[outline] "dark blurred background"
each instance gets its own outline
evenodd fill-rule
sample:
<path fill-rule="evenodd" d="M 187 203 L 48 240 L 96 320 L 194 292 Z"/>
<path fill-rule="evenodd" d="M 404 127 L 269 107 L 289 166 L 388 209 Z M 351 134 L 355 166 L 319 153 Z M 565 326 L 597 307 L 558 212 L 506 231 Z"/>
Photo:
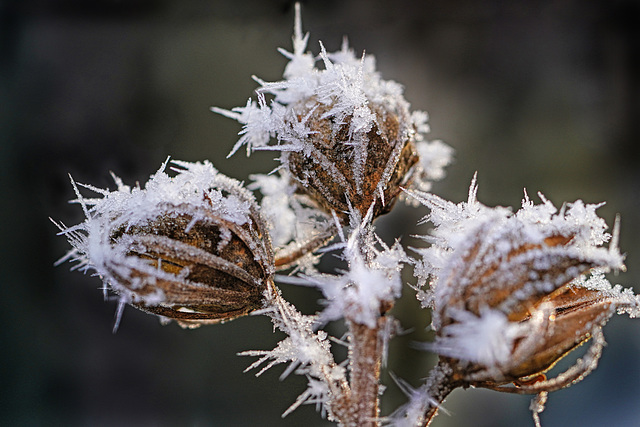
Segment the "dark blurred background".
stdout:
<path fill-rule="evenodd" d="M 98 279 L 52 265 L 68 248 L 47 217 L 72 224 L 83 220 L 80 207 L 66 203 L 73 195 L 67 173 L 78 181 L 112 189 L 111 170 L 129 183 L 144 182 L 168 155 L 190 161 L 209 159 L 224 173 L 244 180 L 252 172 L 269 172 L 272 154 L 224 159 L 237 138 L 238 124 L 208 111 L 212 105 L 228 108 L 243 105 L 256 87 L 252 74 L 271 81 L 279 79 L 286 61 L 275 47 L 291 48 L 293 7 L 290 1 L 0 0 L 0 119 L 1 257 L 4 274 L 0 282 L 0 424 L 21 426 L 215 426 L 326 425 L 311 407 L 304 407 L 282 420 L 280 415 L 304 388 L 304 380 L 293 376 L 280 383 L 278 367 L 257 379 L 241 372 L 253 359 L 235 355 L 246 349 L 271 349 L 278 340 L 266 318 L 243 318 L 227 324 L 185 331 L 127 307 L 119 331 L 112 335 L 115 301 L 103 302 Z M 640 5 L 632 0 L 580 1 L 351 1 L 303 1 L 303 27 L 311 33 L 309 48 L 317 53 L 320 38 L 330 50 L 338 50 L 344 33 L 356 51 L 375 54 L 383 77 L 401 82 L 414 109 L 427 110 L 431 116 L 432 139 L 442 139 L 456 149 L 456 161 L 433 191 L 455 202 L 465 199 L 471 176 L 479 171 L 479 199 L 487 205 L 519 205 L 525 186 L 532 196 L 539 190 L 557 205 L 580 198 L 587 202 L 608 201 L 599 212 L 611 225 L 617 212 L 622 216 L 621 249 L 627 253 L 628 272 L 611 279 L 626 286 L 640 285 L 640 194 L 639 111 Z M 542 418 L 544 426 L 637 426 L 640 419 L 640 322 L 619 316 L 604 329 L 609 343 L 598 369 L 580 385 L 552 394 Z M 532 426 L 528 398 L 478 390 L 458 390 L 445 402 L 451 416 L 441 415 L 433 426 Z M 429 322 L 408 289 L 394 311 L 411 332 L 393 341 L 388 369 L 417 386 L 434 359 L 409 347 L 413 341 L 429 339 L 423 329 Z M 378 224 L 385 240 L 427 230 L 407 227 L 427 212 L 399 206 Z M 317 292 L 283 286 L 285 294 L 309 312 L 316 309 Z M 384 413 L 388 413 L 405 400 L 387 374 Z"/>

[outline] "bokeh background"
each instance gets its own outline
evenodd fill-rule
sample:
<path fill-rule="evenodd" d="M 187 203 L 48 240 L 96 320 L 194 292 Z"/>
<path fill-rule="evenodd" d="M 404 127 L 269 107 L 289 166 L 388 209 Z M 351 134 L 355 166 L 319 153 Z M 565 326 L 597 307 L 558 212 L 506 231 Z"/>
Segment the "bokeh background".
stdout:
<path fill-rule="evenodd" d="M 304 407 L 282 420 L 280 415 L 304 388 L 304 380 L 293 376 L 281 383 L 279 367 L 257 379 L 241 372 L 253 360 L 236 356 L 242 350 L 272 348 L 278 340 L 266 318 L 243 318 L 227 324 L 187 331 L 127 308 L 118 333 L 112 333 L 116 302 L 102 300 L 99 279 L 52 265 L 68 248 L 47 217 L 71 224 L 82 220 L 80 207 L 66 203 L 73 197 L 67 173 L 80 182 L 113 188 L 110 170 L 129 183 L 144 182 L 167 156 L 190 161 L 209 159 L 224 173 L 244 180 L 252 172 L 267 172 L 274 166 L 270 155 L 226 158 L 240 126 L 208 111 L 211 105 L 227 108 L 243 105 L 256 87 L 252 74 L 271 81 L 279 79 L 286 61 L 275 47 L 290 48 L 294 5 L 290 1 L 232 0 L 1 0 L 0 5 L 0 188 L 1 194 L 0 369 L 0 424 L 10 426 L 327 426 L 311 407 Z M 345 33 L 356 51 L 375 54 L 383 77 L 401 82 L 413 107 L 430 112 L 433 139 L 442 139 L 456 149 L 456 161 L 433 191 L 455 202 L 464 200 L 472 174 L 478 170 L 480 200 L 489 205 L 519 206 L 525 186 L 531 196 L 540 190 L 557 205 L 580 198 L 587 202 L 608 201 L 599 212 L 611 225 L 617 212 L 622 216 L 621 249 L 627 253 L 628 272 L 611 279 L 640 291 L 640 120 L 639 111 L 640 5 L 634 0 L 493 1 L 327 0 L 303 2 L 303 28 L 311 33 L 309 48 L 317 53 L 320 38 L 330 50 L 337 50 Z M 640 322 L 618 316 L 604 330 L 609 343 L 597 371 L 579 385 L 552 394 L 542 418 L 544 426 L 637 426 L 640 422 Z M 441 415 L 433 426 L 530 426 L 529 398 L 479 390 L 457 390 L 444 405 L 452 415 Z M 416 386 L 434 360 L 410 344 L 426 338 L 427 315 L 419 309 L 408 288 L 394 313 L 410 331 L 393 342 L 388 369 Z M 410 227 L 427 211 L 400 206 L 377 223 L 386 240 L 427 230 Z M 283 287 L 285 294 L 309 313 L 317 308 L 314 290 Z M 405 400 L 387 374 L 384 413 L 388 413 Z"/>

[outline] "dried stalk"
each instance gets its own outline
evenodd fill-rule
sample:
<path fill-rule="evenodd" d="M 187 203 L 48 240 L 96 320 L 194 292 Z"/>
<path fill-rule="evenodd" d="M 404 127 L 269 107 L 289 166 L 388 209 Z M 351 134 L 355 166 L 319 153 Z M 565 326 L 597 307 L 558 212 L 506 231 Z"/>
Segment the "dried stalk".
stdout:
<path fill-rule="evenodd" d="M 459 381 L 455 380 L 453 372 L 447 362 L 441 359 L 439 363 L 432 369 L 425 385 L 427 394 L 431 399 L 430 404 L 424 416 L 422 426 L 427 427 L 436 416 L 441 405 L 453 390 L 464 385 Z"/>
<path fill-rule="evenodd" d="M 371 328 L 366 325 L 353 322 L 347 322 L 350 336 L 349 355 L 349 363 L 350 375 L 349 388 L 343 391 L 343 395 L 333 401 L 332 408 L 334 414 L 339 420 L 341 425 L 350 426 L 375 427 L 379 425 L 379 381 L 384 342 L 381 331 L 386 321 L 385 317 L 380 317 L 375 328 Z"/>
<path fill-rule="evenodd" d="M 380 317 L 376 328 L 370 328 L 365 325 L 349 322 L 349 327 L 351 335 L 350 360 L 350 377 L 352 400 L 351 405 L 354 412 L 353 425 L 362 426 L 375 426 L 379 425 L 377 421 L 379 414 L 379 385 L 381 362 L 384 343 L 380 332 L 385 322 L 385 317 Z"/>

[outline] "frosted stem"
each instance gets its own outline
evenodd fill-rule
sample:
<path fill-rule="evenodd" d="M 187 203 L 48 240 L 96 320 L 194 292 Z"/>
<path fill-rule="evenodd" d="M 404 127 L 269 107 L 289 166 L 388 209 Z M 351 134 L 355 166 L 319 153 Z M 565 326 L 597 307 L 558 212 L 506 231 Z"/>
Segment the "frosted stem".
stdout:
<path fill-rule="evenodd" d="M 350 379 L 348 388 L 342 390 L 342 395 L 333 402 L 332 409 L 334 414 L 341 424 L 345 426 L 372 427 L 379 426 L 379 383 L 381 362 L 384 349 L 384 340 L 381 331 L 385 323 L 385 317 L 380 317 L 375 328 L 371 328 L 365 325 L 349 321 L 347 322 L 350 334 L 349 357 Z"/>
<path fill-rule="evenodd" d="M 353 417 L 350 425 L 365 426 L 378 426 L 379 404 L 379 386 L 380 370 L 384 344 L 381 330 L 385 323 L 385 317 L 380 317 L 375 328 L 352 322 L 348 322 L 351 336 L 350 355 L 351 412 Z"/>
<path fill-rule="evenodd" d="M 426 394 L 430 399 L 430 404 L 423 418 L 422 427 L 428 427 L 437 414 L 441 405 L 452 391 L 462 385 L 462 383 L 453 379 L 453 372 L 448 363 L 441 360 L 430 372 L 425 385 L 426 390 Z"/>
<path fill-rule="evenodd" d="M 275 261 L 276 270 L 284 270 L 290 268 L 297 261 L 304 256 L 325 245 L 334 236 L 335 230 L 334 226 L 330 228 L 306 241 L 300 244 L 296 243 L 291 244 L 277 251 Z"/>

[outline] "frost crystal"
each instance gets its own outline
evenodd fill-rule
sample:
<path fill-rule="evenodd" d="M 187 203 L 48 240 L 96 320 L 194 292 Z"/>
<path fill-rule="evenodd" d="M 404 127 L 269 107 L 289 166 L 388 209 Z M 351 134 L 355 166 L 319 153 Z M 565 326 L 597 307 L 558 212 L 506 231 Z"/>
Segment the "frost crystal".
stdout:
<path fill-rule="evenodd" d="M 365 217 L 352 231 L 347 239 L 342 235 L 343 242 L 326 249 L 341 249 L 343 258 L 348 262 L 348 269 L 336 275 L 328 274 L 305 275 L 298 279 L 290 280 L 290 282 L 318 287 L 323 293 L 325 297 L 324 303 L 326 307 L 319 317 L 320 324 L 344 318 L 359 324 L 366 325 L 371 328 L 375 328 L 381 313 L 392 306 L 394 300 L 400 296 L 402 285 L 400 274 L 403 263 L 408 260 L 400 244 L 396 243 L 392 247 L 388 247 L 378 240 L 371 229 L 367 226 L 369 218 Z M 352 219 L 357 221 L 359 216 Z"/>
<path fill-rule="evenodd" d="M 527 331 L 519 323 L 510 323 L 505 315 L 501 312 L 496 310 L 484 309 L 479 317 L 467 311 L 452 312 L 452 317 L 456 322 L 444 327 L 436 342 L 428 347 L 437 353 L 445 356 L 481 364 L 485 366 L 498 366 L 506 364 L 512 356 L 512 351 L 515 339 L 522 338 Z"/>
<path fill-rule="evenodd" d="M 256 174 L 250 176 L 253 182 L 247 187 L 252 190 L 259 190 L 263 196 L 260 204 L 262 213 L 268 222 L 270 234 L 274 245 L 281 255 L 287 251 L 293 252 L 302 247 L 308 242 L 319 238 L 323 241 L 333 234 L 333 222 L 329 215 L 317 209 L 304 197 L 296 193 L 296 186 L 292 184 L 289 176 L 286 171 L 279 169 L 278 173 L 270 175 Z M 297 260 L 298 264 L 304 264 L 303 260 Z"/>
<path fill-rule="evenodd" d="M 331 352 L 327 333 L 323 331 L 313 332 L 313 326 L 316 321 L 315 317 L 302 315 L 290 304 L 283 299 L 277 290 L 270 289 L 266 291 L 267 308 L 257 314 L 265 314 L 272 318 L 274 325 L 288 335 L 273 350 L 265 351 L 260 350 L 246 351 L 239 354 L 246 356 L 259 356 L 260 358 L 245 370 L 248 371 L 265 364 L 256 375 L 258 376 L 275 365 L 283 363 L 290 363 L 281 376 L 281 380 L 292 373 L 306 376 L 309 382 L 307 390 L 300 395 L 296 401 L 283 415 L 283 417 L 302 404 L 315 404 L 324 414 L 327 409 L 326 405 L 332 392 L 337 395 L 346 379 L 346 370 L 335 363 Z"/>
<path fill-rule="evenodd" d="M 414 388 L 404 381 L 393 376 L 392 377 L 400 388 L 403 393 L 408 397 L 408 402 L 400 407 L 385 419 L 385 425 L 396 427 L 412 427 L 425 425 L 426 420 L 425 417 L 428 411 L 438 409 L 444 398 L 451 390 L 447 388 L 447 384 L 450 379 L 451 369 L 447 366 L 443 364 L 439 364 L 430 372 L 423 385 L 418 388 Z"/>

